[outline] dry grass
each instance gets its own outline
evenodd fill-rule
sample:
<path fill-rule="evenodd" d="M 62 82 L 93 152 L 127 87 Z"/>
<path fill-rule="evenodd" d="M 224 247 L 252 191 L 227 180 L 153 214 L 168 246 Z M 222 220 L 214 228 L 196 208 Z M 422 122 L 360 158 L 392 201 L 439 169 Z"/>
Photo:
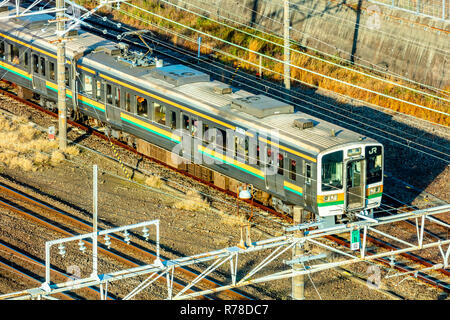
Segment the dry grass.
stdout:
<path fill-rule="evenodd" d="M 350 70 L 343 69 L 296 52 L 291 52 L 291 60 L 293 65 L 313 71 L 378 92 L 433 109 L 447 112 L 448 106 L 433 98 L 429 98 L 400 87 L 367 77 Z M 169 6 L 161 6 L 156 2 L 134 1 L 134 4 L 144 9 L 154 12 L 212 35 L 226 40 L 260 53 L 282 60 L 282 54 L 283 48 L 272 43 L 246 35 L 221 25 L 182 11 Z M 293 78 L 316 87 L 336 92 L 370 103 L 445 125 L 450 125 L 450 117 L 388 98 L 332 80 L 292 67 L 291 74 Z M 197 34 L 191 30 L 185 29 L 128 6 L 123 6 L 123 10 L 129 13 L 130 15 L 113 11 L 114 18 L 139 29 L 148 29 L 161 34 L 161 29 L 146 23 L 146 21 L 177 32 L 191 38 L 196 38 Z M 207 47 L 220 49 L 255 64 L 259 63 L 259 55 L 222 43 L 218 43 L 215 39 L 204 36 L 202 42 L 202 54 L 210 53 Z M 263 59 L 263 67 L 273 71 L 272 73 L 264 70 L 264 77 L 277 81 L 281 81 L 283 76 L 283 64 L 272 61 L 268 59 Z M 166 33 L 167 40 L 194 51 L 197 51 L 197 44 L 183 39 L 177 35 Z M 244 28 L 247 32 L 252 33 L 276 43 L 282 43 L 279 38 L 269 36 Z M 254 73 L 258 73 L 258 67 L 248 63 L 242 63 L 241 68 Z M 223 62 L 231 64 L 237 60 L 226 56 L 219 57 Z M 402 81 L 390 78 L 386 79 L 402 85 L 407 85 Z M 88 7 L 93 6 L 87 0 L 81 0 L 80 3 Z M 367 72 L 362 69 L 348 65 L 352 69 Z M 300 47 L 292 46 L 298 51 L 303 51 Z M 297 81 L 292 86 L 300 85 Z M 423 90 L 420 86 L 413 88 Z M 137 17 L 145 21 L 140 21 Z M 333 62 L 341 63 L 337 60 Z M 379 75 L 382 79 L 384 75 Z"/>
<path fill-rule="evenodd" d="M 184 210 L 200 212 L 204 212 L 209 210 L 210 206 L 207 200 L 203 199 L 201 195 L 196 191 L 195 190 L 191 190 L 186 193 L 186 199 L 175 203 L 173 208 Z"/>
<path fill-rule="evenodd" d="M 151 176 L 147 178 L 146 177 L 145 184 L 147 185 L 151 187 L 152 187 L 156 188 L 161 189 L 164 184 L 162 180 L 157 176 Z"/>
<path fill-rule="evenodd" d="M 50 163 L 55 166 L 59 164 L 65 160 L 65 156 L 61 151 L 57 150 L 56 150 L 52 152 L 51 156 Z"/>
<path fill-rule="evenodd" d="M 57 141 L 49 141 L 42 136 L 44 135 L 23 117 L 15 117 L 11 119 L 0 114 L 0 164 L 6 167 L 14 169 L 20 169 L 24 171 L 35 171 L 41 166 L 48 163 L 48 157 L 42 152 L 50 152 L 58 147 Z"/>
<path fill-rule="evenodd" d="M 64 154 L 72 156 L 76 156 L 80 154 L 80 149 L 76 146 L 71 146 L 67 147 L 64 151 Z"/>

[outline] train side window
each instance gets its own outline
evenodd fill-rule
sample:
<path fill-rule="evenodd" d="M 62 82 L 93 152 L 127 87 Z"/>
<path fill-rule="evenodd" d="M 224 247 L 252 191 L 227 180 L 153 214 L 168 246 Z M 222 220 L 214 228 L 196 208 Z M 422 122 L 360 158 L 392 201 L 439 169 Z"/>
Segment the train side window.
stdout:
<path fill-rule="evenodd" d="M 182 115 L 182 129 L 189 130 L 190 125 L 190 121 L 188 116 L 186 115 Z"/>
<path fill-rule="evenodd" d="M 154 103 L 154 121 L 160 124 L 165 125 L 166 125 L 166 107 L 158 103 Z"/>
<path fill-rule="evenodd" d="M 204 142 L 209 143 L 211 138 L 211 132 L 209 132 L 209 128 L 208 124 L 204 123 L 203 124 L 203 139 L 202 139 Z"/>
<path fill-rule="evenodd" d="M 102 101 L 103 103 L 103 97 L 102 93 L 103 89 L 103 85 L 100 80 L 97 80 L 96 83 L 96 98 L 98 101 Z"/>
<path fill-rule="evenodd" d="M 15 46 L 12 45 L 10 48 L 11 52 L 10 51 L 11 56 L 11 60 L 13 64 L 20 64 L 20 55 L 19 48 Z"/>
<path fill-rule="evenodd" d="M 128 91 L 126 94 L 125 105 L 125 110 L 129 112 L 131 112 L 131 95 Z"/>
<path fill-rule="evenodd" d="M 278 156 L 278 168 L 277 170 L 278 174 L 283 175 L 284 175 L 284 158 L 283 154 L 279 153 Z"/>
<path fill-rule="evenodd" d="M 28 67 L 29 63 L 29 55 L 27 51 L 24 51 L 23 54 L 23 58 L 22 62 L 23 66 Z"/>
<path fill-rule="evenodd" d="M 170 126 L 172 130 L 176 129 L 177 127 L 177 119 L 176 112 L 174 111 L 170 111 Z"/>
<path fill-rule="evenodd" d="M 148 104 L 147 99 L 144 98 L 139 96 L 136 96 L 137 112 L 138 115 L 144 117 L 148 117 Z"/>
<path fill-rule="evenodd" d="M 120 108 L 121 106 L 121 98 L 120 93 L 121 95 L 120 88 L 116 87 L 115 87 L 114 104 L 116 107 Z"/>
<path fill-rule="evenodd" d="M 38 56 L 34 54 L 33 53 L 32 58 L 33 72 L 36 73 L 40 72 L 39 71 L 39 65 Z"/>
<path fill-rule="evenodd" d="M 289 178 L 294 181 L 296 181 L 296 161 L 292 159 L 288 158 L 289 168 Z"/>
<path fill-rule="evenodd" d="M 217 128 L 216 145 L 216 149 L 222 149 L 225 153 L 227 149 L 227 136 L 226 131 L 221 129 Z"/>
<path fill-rule="evenodd" d="M 312 172 L 311 164 L 307 163 L 305 163 L 305 180 L 306 184 L 311 184 Z"/>
<path fill-rule="evenodd" d="M 65 83 L 67 87 L 70 87 L 70 80 L 69 82 L 70 76 L 70 72 L 69 67 L 66 66 L 65 69 Z"/>
<path fill-rule="evenodd" d="M 112 86 L 110 84 L 106 84 L 106 102 L 111 105 L 112 105 L 113 100 L 112 93 Z"/>
<path fill-rule="evenodd" d="M 44 57 L 40 57 L 40 65 L 42 77 L 43 75 L 45 78 L 46 72 L 46 62 Z"/>
<path fill-rule="evenodd" d="M 246 153 L 245 146 L 245 137 L 243 137 L 235 136 L 235 156 L 237 160 L 238 158 L 244 160 L 246 159 L 246 155 L 248 155 L 248 148 Z"/>
<path fill-rule="evenodd" d="M 55 80 L 56 79 L 55 64 L 53 62 L 49 61 L 49 77 L 51 80 Z"/>
<path fill-rule="evenodd" d="M 2 41 L 0 43 L 0 57 L 1 59 L 5 59 L 5 43 L 6 42 Z"/>
<path fill-rule="evenodd" d="M 84 92 L 90 96 L 94 95 L 93 94 L 93 88 L 92 77 L 88 75 L 84 75 L 84 82 L 83 84 L 84 88 Z"/>

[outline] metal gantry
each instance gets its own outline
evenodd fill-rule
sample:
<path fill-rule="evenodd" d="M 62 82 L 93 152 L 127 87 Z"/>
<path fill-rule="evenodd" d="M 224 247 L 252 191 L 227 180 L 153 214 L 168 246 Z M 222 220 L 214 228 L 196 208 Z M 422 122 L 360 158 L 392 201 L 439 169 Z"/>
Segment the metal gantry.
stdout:
<path fill-rule="evenodd" d="M 190 256 L 165 261 L 156 259 L 154 264 L 141 266 L 62 283 L 48 285 L 49 277 L 42 287 L 4 295 L 0 299 L 35 299 L 90 286 L 101 286 L 101 299 L 106 297 L 103 287 L 107 283 L 144 275 L 149 276 L 122 299 L 131 299 L 155 282 L 158 278 L 165 276 L 167 280 L 167 299 L 187 299 L 254 284 L 283 279 L 314 273 L 360 262 L 370 262 L 380 258 L 389 258 L 394 262 L 396 256 L 408 252 L 433 248 L 439 248 L 442 261 L 428 268 L 412 271 L 413 273 L 444 268 L 448 268 L 450 252 L 450 239 L 433 241 L 425 243 L 423 231 L 426 223 L 431 224 L 438 222 L 440 226 L 450 229 L 450 225 L 432 217 L 433 215 L 450 212 L 450 205 L 445 205 L 379 218 L 374 221 L 366 219 L 344 225 L 327 228 L 307 230 L 319 223 L 304 223 L 285 230 L 288 231 L 302 230 L 303 236 L 299 237 L 296 233 L 254 242 L 243 247 L 235 246 Z M 346 249 L 328 245 L 322 241 L 325 236 L 348 234 L 354 229 L 363 230 L 362 243 L 358 251 L 350 251 Z M 411 219 L 416 221 L 417 232 L 415 241 L 401 239 L 394 235 L 375 229 L 377 227 Z M 186 291 L 222 266 L 221 273 L 227 264 L 229 273 L 229 282 L 216 288 L 186 293 Z M 175 293 L 173 286 L 173 280 L 176 268 L 193 265 L 205 268 L 199 275 L 182 289 Z M 397 250 L 367 253 L 367 238 L 369 233 L 377 234 L 397 242 L 400 246 Z M 282 256 L 295 246 L 308 244 L 322 250 L 319 254 L 305 254 L 292 260 L 283 260 Z M 261 251 L 270 251 L 262 260 L 249 270 L 243 266 L 239 269 L 239 257 L 251 255 L 253 261 L 260 259 Z M 92 237 L 92 233 L 66 239 L 61 239 L 49 242 L 48 246 L 65 242 Z M 133 225 L 102 231 L 98 234 L 104 234 L 121 231 L 125 228 L 135 228 L 143 225 Z M 283 266 L 274 272 L 264 273 L 273 261 Z M 331 254 L 335 255 L 332 261 L 321 262 Z M 302 267 L 292 268 L 293 263 Z M 404 273 L 398 273 L 394 276 L 407 275 Z M 336 253 L 341 259 L 336 262 Z M 238 280 L 238 273 L 243 275 Z M 311 263 L 306 267 L 305 262 Z M 210 262 L 208 267 L 203 267 Z"/>

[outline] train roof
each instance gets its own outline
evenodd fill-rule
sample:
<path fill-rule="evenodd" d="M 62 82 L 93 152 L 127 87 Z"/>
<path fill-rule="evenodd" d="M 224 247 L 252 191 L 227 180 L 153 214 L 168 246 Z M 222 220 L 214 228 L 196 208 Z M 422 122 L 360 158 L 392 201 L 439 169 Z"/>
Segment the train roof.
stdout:
<path fill-rule="evenodd" d="M 158 68 L 154 65 L 143 67 L 133 65 L 125 61 L 118 60 L 117 51 L 117 43 L 83 30 L 78 30 L 78 34 L 66 42 L 66 54 L 68 58 L 80 57 L 80 63 L 95 69 L 102 70 L 123 80 L 134 84 L 139 83 L 141 87 L 163 93 L 167 96 L 205 112 L 231 121 L 241 128 L 258 132 L 263 132 L 270 136 L 274 131 L 278 131 L 280 141 L 300 150 L 304 150 L 315 155 L 322 151 L 346 144 L 363 141 L 368 142 L 375 142 L 375 140 L 362 136 L 357 133 L 302 112 L 294 112 L 293 106 L 264 95 L 255 95 L 250 92 L 229 86 L 223 82 L 211 81 L 209 75 L 184 65 L 170 63 Z M 20 18 L 13 18 L 8 21 L 2 21 L 4 31 L 25 41 L 29 41 L 41 47 L 56 50 L 55 43 L 57 39 L 54 24 L 45 22 L 54 18 L 49 15 L 39 15 Z M 0 12 L 0 16 L 6 15 L 11 12 Z"/>

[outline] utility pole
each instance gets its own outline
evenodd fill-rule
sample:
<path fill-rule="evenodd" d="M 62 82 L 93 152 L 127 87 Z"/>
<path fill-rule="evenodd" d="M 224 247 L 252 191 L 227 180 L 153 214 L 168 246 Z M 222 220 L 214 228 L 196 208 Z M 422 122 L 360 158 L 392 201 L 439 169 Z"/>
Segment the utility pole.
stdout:
<path fill-rule="evenodd" d="M 305 300 L 304 291 L 304 275 L 300 275 L 292 277 L 292 299 L 297 300 Z M 293 213 L 293 224 L 298 225 L 302 223 L 303 214 L 304 210 L 302 207 L 294 206 Z M 304 253 L 303 244 L 297 244 L 292 248 L 293 260 L 294 260 L 303 256 Z M 294 271 L 304 268 L 301 263 L 295 263 L 291 265 Z M 301 230 L 296 231 L 296 236 L 300 236 L 303 231 Z"/>
<path fill-rule="evenodd" d="M 92 277 L 96 277 L 98 273 L 98 248 L 97 244 L 98 238 L 98 197 L 97 185 L 98 171 L 98 167 L 97 165 L 93 165 L 93 243 L 92 247 L 93 251 L 93 268 Z"/>
<path fill-rule="evenodd" d="M 56 13 L 56 29 L 58 34 L 57 51 L 57 77 L 58 95 L 58 99 L 59 141 L 59 149 L 62 150 L 66 149 L 67 145 L 67 119 L 66 96 L 65 71 L 65 50 L 64 35 L 63 33 L 65 29 L 65 18 L 64 14 L 65 2 L 64 0 L 56 0 L 56 7 L 61 10 Z"/>
<path fill-rule="evenodd" d="M 289 6 L 289 2 L 288 0 L 284 0 L 284 80 L 285 88 L 289 91 L 291 86 L 290 81 L 290 27 Z"/>

